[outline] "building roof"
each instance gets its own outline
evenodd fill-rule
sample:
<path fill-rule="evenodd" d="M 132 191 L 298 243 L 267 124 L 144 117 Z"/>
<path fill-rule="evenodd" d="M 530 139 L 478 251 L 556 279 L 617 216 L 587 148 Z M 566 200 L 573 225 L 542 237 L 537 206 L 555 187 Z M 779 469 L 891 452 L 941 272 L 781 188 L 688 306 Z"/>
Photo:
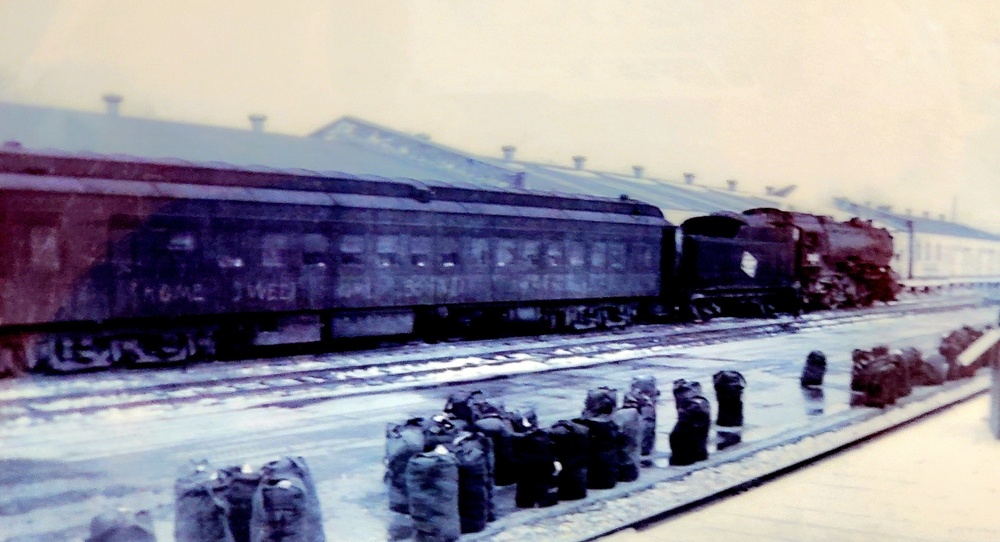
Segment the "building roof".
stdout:
<path fill-rule="evenodd" d="M 880 222 L 886 227 L 906 231 L 912 226 L 914 232 L 955 237 L 1000 241 L 1000 235 L 994 234 L 965 225 L 941 219 L 935 219 L 928 216 L 917 216 L 895 213 L 885 207 L 873 207 L 857 203 L 845 198 L 836 198 L 835 203 L 837 207 L 856 216 Z"/>
<path fill-rule="evenodd" d="M 120 154 L 143 158 L 166 158 L 204 162 L 215 161 L 242 166 L 259 165 L 278 168 L 299 168 L 320 171 L 334 171 L 357 175 L 376 175 L 384 177 L 463 182 L 467 179 L 459 172 L 441 169 L 349 140 L 326 141 L 322 139 L 230 128 L 46 107 L 0 103 L 0 142 L 16 141 L 26 148 L 106 154 Z"/>
<path fill-rule="evenodd" d="M 353 117 L 343 117 L 314 132 L 312 137 L 328 141 L 351 141 L 386 153 L 408 158 L 426 166 L 464 174 L 468 182 L 492 186 L 519 187 L 548 192 L 616 197 L 623 195 L 658 206 L 671 221 L 678 222 L 691 216 L 720 211 L 739 212 L 749 208 L 780 205 L 775 198 L 758 197 L 739 192 L 674 181 L 521 161 L 479 156 L 436 143 L 425 137 L 407 134 Z"/>

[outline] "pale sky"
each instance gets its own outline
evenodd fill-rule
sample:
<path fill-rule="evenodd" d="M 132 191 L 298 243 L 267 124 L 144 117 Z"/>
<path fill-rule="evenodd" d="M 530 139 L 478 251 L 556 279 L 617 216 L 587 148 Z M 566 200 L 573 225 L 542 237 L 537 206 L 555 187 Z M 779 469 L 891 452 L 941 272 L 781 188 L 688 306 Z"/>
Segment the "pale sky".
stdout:
<path fill-rule="evenodd" d="M 643 165 L 650 176 L 678 179 L 687 170 L 705 184 L 722 185 L 731 177 L 747 190 L 762 192 L 767 185 L 799 184 L 798 199 L 836 195 L 950 216 L 954 204 L 961 220 L 1000 230 L 1000 84 L 1000 2 L 985 0 L 732 0 L 601 1 L 335 0 L 0 0 L 0 101 L 100 111 L 104 92 L 123 94 L 122 114 L 247 128 L 247 113 L 266 113 L 268 131 L 305 135 L 339 116 L 352 115 L 407 132 L 424 132 L 440 143 L 477 153 L 499 156 L 501 145 L 516 144 L 518 158 L 569 165 L 573 155 L 587 155 L 590 168 L 629 173 L 632 165 Z"/>

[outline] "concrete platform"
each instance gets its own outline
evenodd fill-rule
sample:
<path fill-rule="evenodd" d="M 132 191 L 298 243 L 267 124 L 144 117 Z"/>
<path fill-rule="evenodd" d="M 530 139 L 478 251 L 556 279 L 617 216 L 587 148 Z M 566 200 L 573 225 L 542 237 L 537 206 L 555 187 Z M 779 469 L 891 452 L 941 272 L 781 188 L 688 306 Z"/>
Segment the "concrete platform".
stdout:
<path fill-rule="evenodd" d="M 601 539 L 610 542 L 670 540 L 675 541 L 861 541 L 882 540 L 905 541 L 957 541 L 980 542 L 1000 540 L 1000 441 L 993 438 L 988 425 L 989 399 L 985 394 L 972 399 L 739 495 L 694 510 L 640 531 L 623 531 Z"/>

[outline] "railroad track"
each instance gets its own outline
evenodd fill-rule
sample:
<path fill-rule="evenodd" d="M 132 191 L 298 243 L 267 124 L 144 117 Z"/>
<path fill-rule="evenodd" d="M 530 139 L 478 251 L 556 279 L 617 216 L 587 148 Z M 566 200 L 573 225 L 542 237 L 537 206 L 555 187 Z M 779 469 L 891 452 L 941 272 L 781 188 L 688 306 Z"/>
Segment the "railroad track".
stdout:
<path fill-rule="evenodd" d="M 218 402 L 241 397 L 240 408 L 255 405 L 295 405 L 338 397 L 495 379 L 518 373 L 555 371 L 569 368 L 638 359 L 687 347 L 856 323 L 891 316 L 956 311 L 989 303 L 976 295 L 915 302 L 902 302 L 859 310 L 818 312 L 797 318 L 787 317 L 763 320 L 734 320 L 682 325 L 645 325 L 614 332 L 534 338 L 495 340 L 461 344 L 454 348 L 430 348 L 412 352 L 403 347 L 351 356 L 332 354 L 299 357 L 291 360 L 254 366 L 253 362 L 214 363 L 184 369 L 132 371 L 41 378 L 45 386 L 29 390 L 9 389 L 0 394 L 1 403 L 0 422 L 27 417 L 49 417 L 156 406 L 167 406 L 198 402 Z"/>

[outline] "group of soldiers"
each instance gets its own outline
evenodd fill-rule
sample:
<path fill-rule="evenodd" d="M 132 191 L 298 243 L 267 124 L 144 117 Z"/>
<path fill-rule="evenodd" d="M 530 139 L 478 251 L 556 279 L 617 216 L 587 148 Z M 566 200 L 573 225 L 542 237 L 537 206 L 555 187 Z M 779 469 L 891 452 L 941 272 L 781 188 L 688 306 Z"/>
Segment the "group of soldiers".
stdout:
<path fill-rule="evenodd" d="M 454 541 L 462 534 L 482 531 L 497 516 L 493 498 L 495 487 L 515 485 L 514 505 L 518 508 L 549 507 L 558 502 L 585 498 L 589 490 L 614 488 L 618 483 L 638 480 L 641 466 L 652 464 L 656 431 L 656 404 L 660 393 L 652 376 L 635 377 L 619 403 L 617 390 L 605 386 L 589 390 L 579 417 L 560 420 L 548 427 L 541 427 L 533 407 L 508 410 L 478 391 L 453 393 L 439 415 L 411 419 L 401 424 L 388 424 L 386 432 L 385 478 L 391 510 L 411 516 L 413 537 L 420 542 Z M 698 382 L 681 379 L 674 382 L 674 395 L 679 415 L 670 436 L 670 464 L 687 465 L 708 458 L 707 443 L 711 422 L 710 406 Z M 734 428 L 742 425 L 742 393 L 747 381 L 736 371 L 721 371 L 713 377 L 719 403 L 718 425 Z"/>
<path fill-rule="evenodd" d="M 916 385 L 939 385 L 947 381 L 972 376 L 982 363 L 964 366 L 958 362 L 959 355 L 982 335 L 982 331 L 969 326 L 963 326 L 942 337 L 937 354 L 925 358 L 918 349 L 911 347 L 896 350 L 882 344 L 869 350 L 855 349 L 852 353 L 852 404 L 877 407 L 881 408 L 893 404 L 900 398 L 909 395 Z"/>

